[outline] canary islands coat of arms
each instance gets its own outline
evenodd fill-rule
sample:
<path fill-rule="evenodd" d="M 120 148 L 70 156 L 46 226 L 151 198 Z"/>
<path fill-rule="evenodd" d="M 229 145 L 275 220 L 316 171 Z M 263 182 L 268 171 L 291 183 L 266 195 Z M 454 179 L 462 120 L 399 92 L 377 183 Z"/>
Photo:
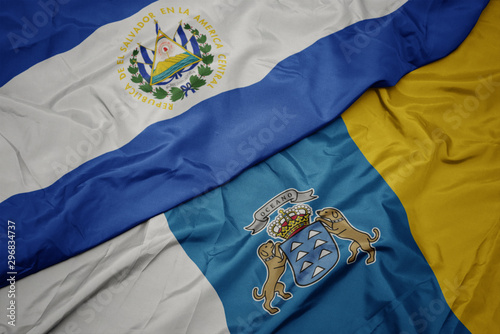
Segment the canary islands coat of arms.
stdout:
<path fill-rule="evenodd" d="M 292 293 L 287 292 L 285 284 L 280 280 L 285 272 L 287 263 L 291 267 L 295 284 L 302 288 L 307 287 L 319 281 L 335 268 L 340 258 L 340 251 L 334 236 L 351 242 L 349 247 L 350 255 L 347 260 L 347 265 L 355 262 L 360 250 L 367 254 L 366 265 L 376 263 L 376 249 L 371 245 L 380 239 L 380 232 L 378 228 L 372 228 L 373 236 L 354 227 L 339 209 L 332 207 L 323 208 L 316 211 L 316 218 L 311 222 L 313 212 L 312 207 L 304 203 L 317 199 L 313 189 L 303 192 L 290 188 L 272 198 L 255 212 L 253 222 L 244 229 L 251 231 L 253 236 L 266 228 L 268 235 L 273 238 L 261 244 L 257 250 L 257 254 L 266 267 L 267 271 L 267 277 L 261 289 L 255 287 L 252 292 L 252 297 L 257 301 L 264 300 L 263 307 L 269 314 L 273 315 L 280 312 L 279 308 L 272 306 L 272 302 L 277 295 L 286 300 L 293 297 Z M 290 207 L 283 209 L 283 205 L 296 204 Z M 270 216 L 275 214 L 274 220 L 270 221 Z"/>

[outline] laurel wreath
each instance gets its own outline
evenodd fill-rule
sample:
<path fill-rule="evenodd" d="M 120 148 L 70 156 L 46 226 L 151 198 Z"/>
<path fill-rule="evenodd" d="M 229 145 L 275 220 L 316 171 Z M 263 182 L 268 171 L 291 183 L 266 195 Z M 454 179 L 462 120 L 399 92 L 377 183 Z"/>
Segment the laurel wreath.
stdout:
<path fill-rule="evenodd" d="M 184 24 L 184 29 L 188 30 L 195 36 L 201 52 L 201 57 L 203 65 L 197 67 L 198 75 L 191 75 L 189 79 L 189 87 L 182 86 L 180 87 L 171 87 L 169 91 L 166 90 L 160 87 L 154 87 L 145 80 L 139 72 L 139 69 L 137 65 L 137 56 L 139 53 L 139 49 L 137 48 L 133 51 L 130 60 L 130 65 L 128 68 L 128 72 L 132 74 L 131 81 L 139 85 L 139 89 L 146 93 L 152 94 L 157 99 L 164 99 L 169 96 L 172 102 L 182 99 L 187 95 L 190 90 L 194 92 L 206 84 L 206 77 L 213 73 L 213 70 L 210 66 L 215 58 L 210 52 L 212 48 L 207 41 L 207 36 L 199 33 L 197 29 L 192 28 L 189 24 Z"/>

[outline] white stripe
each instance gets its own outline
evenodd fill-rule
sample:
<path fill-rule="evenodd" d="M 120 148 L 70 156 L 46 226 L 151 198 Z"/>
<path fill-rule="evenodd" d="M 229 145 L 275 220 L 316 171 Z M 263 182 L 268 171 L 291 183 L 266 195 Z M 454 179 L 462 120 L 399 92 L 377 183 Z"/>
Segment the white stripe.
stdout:
<path fill-rule="evenodd" d="M 17 193 L 36 190 L 50 185 L 63 174 L 91 159 L 122 146 L 134 138 L 150 124 L 179 115 L 198 102 L 227 90 L 247 86 L 259 81 L 281 60 L 304 49 L 320 38 L 326 36 L 360 20 L 383 16 L 395 10 L 405 2 L 401 0 L 373 0 L 333 1 L 327 4 L 323 0 L 303 1 L 220 1 L 209 6 L 202 0 L 182 1 L 182 10 L 189 9 L 189 15 L 161 14 L 161 9 L 172 5 L 163 1 L 152 4 L 129 18 L 101 27 L 82 43 L 66 53 L 57 55 L 38 64 L 17 76 L 0 89 L 0 155 L 2 159 L 0 170 L 0 202 Z M 173 111 L 161 110 L 133 99 L 124 89 L 127 79 L 119 81 L 117 57 L 124 56 L 127 63 L 131 52 L 123 53 L 118 50 L 127 35 L 147 13 L 155 13 L 164 31 L 175 31 L 179 21 L 197 23 L 192 19 L 198 14 L 214 28 L 224 46 L 218 50 L 211 40 L 213 55 L 224 54 L 228 59 L 224 76 L 214 88 L 205 87 L 188 98 L 176 102 Z M 134 48 L 138 42 L 146 46 L 154 45 L 155 27 L 151 19 L 131 44 Z"/>
<path fill-rule="evenodd" d="M 104 333 L 115 334 L 131 333 L 135 329 L 141 329 L 140 333 L 229 333 L 222 304 L 216 292 L 198 268 L 189 258 L 173 235 L 163 214 L 135 228 L 85 253 L 20 280 L 16 284 L 16 313 L 17 319 L 15 327 L 9 326 L 9 333 L 27 333 L 32 334 L 49 333 Z M 0 289 L 0 305 L 8 305 L 8 287 Z"/>

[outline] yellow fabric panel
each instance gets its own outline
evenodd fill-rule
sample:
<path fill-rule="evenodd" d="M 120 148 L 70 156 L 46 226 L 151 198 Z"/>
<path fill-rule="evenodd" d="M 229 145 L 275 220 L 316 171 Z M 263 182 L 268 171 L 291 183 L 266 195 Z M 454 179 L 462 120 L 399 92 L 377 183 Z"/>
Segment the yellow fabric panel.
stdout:
<path fill-rule="evenodd" d="M 489 4 L 471 34 L 459 48 L 448 57 L 410 73 L 393 88 L 369 90 L 342 116 L 353 139 L 371 164 L 376 168 L 400 199 L 406 210 L 413 236 L 436 275 L 446 300 L 459 319 L 474 333 L 500 333 L 500 327 L 500 23 L 500 1 L 495 0 Z"/>

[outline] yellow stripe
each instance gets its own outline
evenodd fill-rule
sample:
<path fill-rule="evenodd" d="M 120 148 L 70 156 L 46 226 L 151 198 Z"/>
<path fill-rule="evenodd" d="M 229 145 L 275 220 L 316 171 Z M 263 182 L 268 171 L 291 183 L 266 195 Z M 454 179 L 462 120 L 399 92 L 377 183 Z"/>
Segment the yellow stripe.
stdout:
<path fill-rule="evenodd" d="M 352 137 L 371 164 L 376 168 L 399 197 L 407 212 L 412 234 L 434 272 L 449 305 L 465 326 L 474 333 L 498 333 L 500 325 L 500 26 L 497 21 L 500 16 L 500 1 L 492 1 L 483 13 L 478 23 L 466 41 L 450 56 L 408 74 L 394 88 L 369 90 L 342 116 Z"/>

